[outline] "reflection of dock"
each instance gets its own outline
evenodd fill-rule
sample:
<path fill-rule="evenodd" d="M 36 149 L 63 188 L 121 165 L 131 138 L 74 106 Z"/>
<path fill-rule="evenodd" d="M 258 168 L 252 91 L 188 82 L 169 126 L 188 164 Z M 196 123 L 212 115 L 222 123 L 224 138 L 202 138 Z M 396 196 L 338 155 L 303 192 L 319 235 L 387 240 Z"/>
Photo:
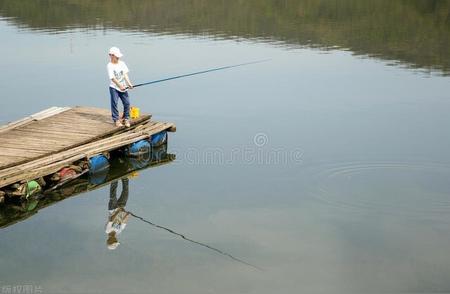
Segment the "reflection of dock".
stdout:
<path fill-rule="evenodd" d="M 167 153 L 167 143 L 157 148 L 152 148 L 149 153 L 145 153 L 138 157 L 134 158 L 118 157 L 113 160 L 108 168 L 99 172 L 83 176 L 76 179 L 58 189 L 44 193 L 25 202 L 19 203 L 15 205 L 5 205 L 0 208 L 0 228 L 5 228 L 30 217 L 42 209 L 57 203 L 58 202 L 77 195 L 98 189 L 124 177 L 134 177 L 138 171 L 160 166 L 172 162 L 175 158 L 174 154 Z"/>
<path fill-rule="evenodd" d="M 85 107 L 63 108 L 54 107 L 0 128 L 0 198 L 9 185 L 17 183 L 26 183 L 33 180 L 37 180 L 57 172 L 67 166 L 116 149 L 127 146 L 135 142 L 146 139 L 165 131 L 175 131 L 175 125 L 171 123 L 163 123 L 150 120 L 151 115 L 143 115 L 139 118 L 131 120 L 131 128 L 115 127 L 111 121 L 109 110 Z"/>

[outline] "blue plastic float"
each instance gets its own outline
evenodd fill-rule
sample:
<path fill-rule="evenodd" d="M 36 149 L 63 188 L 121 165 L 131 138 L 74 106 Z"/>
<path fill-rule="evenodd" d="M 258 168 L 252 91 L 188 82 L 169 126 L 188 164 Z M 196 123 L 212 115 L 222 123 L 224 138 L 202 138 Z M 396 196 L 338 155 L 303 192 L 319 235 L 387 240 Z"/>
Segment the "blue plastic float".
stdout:
<path fill-rule="evenodd" d="M 140 141 L 133 143 L 127 148 L 127 155 L 130 156 L 139 156 L 146 153 L 150 152 L 151 147 L 150 144 L 147 140 L 140 140 Z"/>
<path fill-rule="evenodd" d="M 98 155 L 89 159 L 89 173 L 91 173 L 91 174 L 99 172 L 109 168 L 109 162 L 106 156 L 102 155 Z"/>
<path fill-rule="evenodd" d="M 151 136 L 150 141 L 151 146 L 153 147 L 157 147 L 163 144 L 167 141 L 167 133 L 166 131 L 162 131 L 162 132 L 157 133 Z"/>
<path fill-rule="evenodd" d="M 109 161 L 107 157 L 103 155 L 98 155 L 89 159 L 89 183 L 97 185 L 102 183 L 105 182 L 105 181 L 108 174 L 110 165 Z"/>

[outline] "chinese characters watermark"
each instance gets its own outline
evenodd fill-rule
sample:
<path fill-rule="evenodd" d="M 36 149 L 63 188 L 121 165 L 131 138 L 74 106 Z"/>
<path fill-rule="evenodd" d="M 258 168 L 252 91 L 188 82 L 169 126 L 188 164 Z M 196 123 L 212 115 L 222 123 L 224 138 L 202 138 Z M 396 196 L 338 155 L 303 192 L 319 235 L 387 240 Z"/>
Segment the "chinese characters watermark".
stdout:
<path fill-rule="evenodd" d="M 0 283 L 0 294 L 43 294 L 43 287 L 40 285 L 28 284 L 4 284 Z"/>
<path fill-rule="evenodd" d="M 269 136 L 265 133 L 258 133 L 253 137 L 252 144 L 247 145 L 235 146 L 231 148 L 217 147 L 206 147 L 184 148 L 181 150 L 173 150 L 177 157 L 177 161 L 187 164 L 196 165 L 230 165 L 235 164 L 258 165 L 280 165 L 301 164 L 304 152 L 302 148 L 287 148 L 283 146 L 270 146 L 269 141 Z"/>

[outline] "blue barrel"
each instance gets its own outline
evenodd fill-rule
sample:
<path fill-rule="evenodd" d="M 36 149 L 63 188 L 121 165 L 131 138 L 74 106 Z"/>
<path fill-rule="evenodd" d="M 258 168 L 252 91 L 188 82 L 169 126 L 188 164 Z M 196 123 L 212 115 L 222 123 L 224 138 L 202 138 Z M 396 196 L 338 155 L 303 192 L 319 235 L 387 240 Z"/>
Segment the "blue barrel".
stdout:
<path fill-rule="evenodd" d="M 105 155 L 98 155 L 89 159 L 89 173 L 94 174 L 92 173 L 97 173 L 101 171 L 107 170 L 109 167 L 109 162 Z"/>
<path fill-rule="evenodd" d="M 92 185 L 99 185 L 105 183 L 109 174 L 109 169 L 108 167 L 104 169 L 96 172 L 94 173 L 90 173 L 88 179 L 89 183 Z"/>
<path fill-rule="evenodd" d="M 166 131 L 162 131 L 162 132 L 157 133 L 151 136 L 150 141 L 150 143 L 152 147 L 156 147 L 161 145 L 165 143 L 167 140 L 167 133 Z"/>
<path fill-rule="evenodd" d="M 150 144 L 147 140 L 140 140 L 140 141 L 133 143 L 127 148 L 127 155 L 130 156 L 139 156 L 146 153 L 150 152 L 151 147 Z"/>

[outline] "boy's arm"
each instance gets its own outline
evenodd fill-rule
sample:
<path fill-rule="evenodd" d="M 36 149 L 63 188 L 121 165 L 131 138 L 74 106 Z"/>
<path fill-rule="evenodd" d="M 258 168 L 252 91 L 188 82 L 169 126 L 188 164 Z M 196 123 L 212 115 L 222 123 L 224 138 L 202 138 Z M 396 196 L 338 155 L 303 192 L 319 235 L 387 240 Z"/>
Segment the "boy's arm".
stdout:
<path fill-rule="evenodd" d="M 121 91 L 124 91 L 125 89 L 119 82 L 116 78 L 112 78 L 111 80 L 118 86 Z"/>
<path fill-rule="evenodd" d="M 108 75 L 111 81 L 122 91 L 126 90 L 125 89 L 119 82 L 115 77 L 114 74 L 111 64 L 109 64 L 108 63 L 107 68 Z"/>
<path fill-rule="evenodd" d="M 127 84 L 130 89 L 133 89 L 133 86 L 129 78 L 127 73 L 125 73 L 124 76 Z"/>

